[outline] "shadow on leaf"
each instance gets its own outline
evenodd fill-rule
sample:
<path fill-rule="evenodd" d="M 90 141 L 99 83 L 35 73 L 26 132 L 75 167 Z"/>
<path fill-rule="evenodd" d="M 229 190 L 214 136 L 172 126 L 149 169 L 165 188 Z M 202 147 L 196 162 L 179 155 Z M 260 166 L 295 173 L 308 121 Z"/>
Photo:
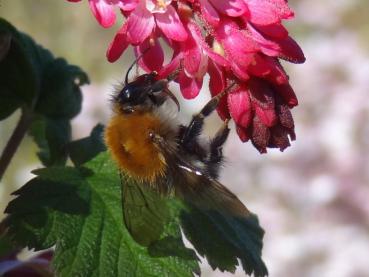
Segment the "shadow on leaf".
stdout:
<path fill-rule="evenodd" d="M 179 237 L 168 236 L 155 242 L 151 244 L 148 248 L 149 254 L 154 257 L 161 257 L 176 256 L 183 259 L 187 260 L 191 260 L 198 259 L 194 251 L 188 248 L 186 248 L 183 244 L 182 239 L 183 238 Z"/>
<path fill-rule="evenodd" d="M 21 188 L 12 194 L 19 197 L 10 202 L 5 212 L 15 215 L 24 216 L 24 219 L 28 221 L 33 218 L 33 214 L 38 219 L 28 223 L 38 225 L 42 223 L 43 213 L 46 215 L 46 209 L 51 209 L 70 214 L 89 214 L 89 192 L 87 188 L 82 188 L 73 184 L 64 182 L 57 182 L 38 178 L 34 178 Z"/>

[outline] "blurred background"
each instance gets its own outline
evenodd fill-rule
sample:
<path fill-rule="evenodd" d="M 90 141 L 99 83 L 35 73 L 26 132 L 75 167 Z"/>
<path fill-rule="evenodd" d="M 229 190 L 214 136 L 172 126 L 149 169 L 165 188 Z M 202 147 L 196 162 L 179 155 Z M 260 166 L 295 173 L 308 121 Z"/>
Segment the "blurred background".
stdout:
<path fill-rule="evenodd" d="M 260 155 L 250 143 L 242 144 L 233 132 L 225 147 L 227 162 L 222 174 L 221 181 L 234 191 L 251 210 L 258 215 L 262 226 L 266 230 L 263 255 L 271 276 L 293 276 L 354 277 L 369 276 L 369 81 L 369 0 L 290 0 L 289 4 L 295 10 L 296 19 L 285 24 L 304 50 L 307 60 L 303 65 L 285 65 L 292 84 L 298 96 L 300 104 L 293 112 L 296 127 L 297 139 L 284 153 L 272 149 L 265 155 Z M 92 84 L 83 88 L 84 95 L 83 110 L 74 121 L 73 137 L 78 138 L 87 136 L 93 126 L 100 122 L 106 123 L 110 112 L 108 100 L 113 86 L 120 81 L 128 66 L 133 61 L 132 50 L 128 51 L 117 63 L 109 64 L 105 58 L 105 51 L 122 21 L 110 29 L 102 29 L 91 14 L 86 0 L 76 4 L 60 1 L 33 0 L 0 0 L 0 16 L 8 20 L 20 30 L 27 33 L 57 56 L 65 57 L 69 62 L 79 65 L 89 74 Z M 10 193 L 31 178 L 30 170 L 40 167 L 35 153 L 37 149 L 30 138 L 25 138 L 0 186 L 0 211 L 4 209 L 10 198 Z M 18 112 L 0 123 L 0 152 L 4 146 L 19 117 Z M 199 97 L 191 101 L 181 101 L 187 119 L 209 99 L 209 94 L 204 88 Z M 211 269 L 204 263 L 202 270 L 204 276 L 232 276 Z M 207 130 L 211 135 L 220 122 L 216 115 L 208 121 Z M 239 269 L 235 275 L 243 277 L 243 272 Z M 178 88 L 174 86 L 173 90 L 178 92 Z"/>

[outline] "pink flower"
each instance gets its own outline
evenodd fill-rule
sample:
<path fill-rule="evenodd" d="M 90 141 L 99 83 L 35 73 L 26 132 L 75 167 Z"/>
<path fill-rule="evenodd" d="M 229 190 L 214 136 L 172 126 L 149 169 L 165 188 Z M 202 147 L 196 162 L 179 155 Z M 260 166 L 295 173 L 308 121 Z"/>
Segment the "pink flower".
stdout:
<path fill-rule="evenodd" d="M 113 62 L 119 58 L 126 48 L 121 46 L 135 45 L 133 46 L 141 45 L 150 37 L 154 39 L 162 35 L 169 40 L 178 41 L 182 41 L 186 40 L 188 35 L 175 9 L 171 4 L 171 1 L 157 0 L 158 1 L 150 0 L 141 0 L 128 16 L 126 21 L 110 45 L 107 53 L 108 61 Z"/>
<path fill-rule="evenodd" d="M 229 62 L 222 56 L 212 50 L 202 37 L 200 28 L 191 21 L 187 23 L 187 27 L 189 35 L 187 40 L 179 43 L 181 53 L 183 60 L 183 70 L 180 74 L 178 80 L 183 96 L 188 99 L 196 97 L 201 89 L 204 77 L 208 70 L 209 59 L 223 66 L 228 66 Z"/>
<path fill-rule="evenodd" d="M 101 26 L 108 28 L 115 24 L 116 19 L 116 15 L 114 9 L 115 5 L 124 11 L 129 11 L 135 8 L 137 4 L 138 0 L 89 0 L 89 5 L 92 12 L 95 17 Z M 73 2 L 79 2 L 82 0 L 67 0 Z"/>
<path fill-rule="evenodd" d="M 147 50 L 138 63 L 146 71 L 159 71 L 158 79 L 165 77 L 182 65 L 183 69 L 175 81 L 178 82 L 183 96 L 188 99 L 196 97 L 202 88 L 205 75 L 210 74 L 209 88 L 212 95 L 217 95 L 233 82 L 238 85 L 225 97 L 221 101 L 218 107 L 218 113 L 222 119 L 232 118 L 236 125 L 237 132 L 242 141 L 250 140 L 261 153 L 265 153 L 268 147 L 276 147 L 283 151 L 295 138 L 293 121 L 290 111 L 298 102 L 295 94 L 289 83 L 289 78 L 279 61 L 280 58 L 297 64 L 306 60 L 301 49 L 282 24 L 284 20 L 291 20 L 295 15 L 289 7 L 286 0 L 104 0 L 89 0 L 91 9 L 102 27 L 108 27 L 115 23 L 115 9 L 120 9 L 126 19 L 108 48 L 107 57 L 110 62 L 116 61 L 129 46 L 133 46 L 137 57 Z M 170 62 L 164 64 L 165 57 L 162 47 L 163 42 L 173 50 Z"/>

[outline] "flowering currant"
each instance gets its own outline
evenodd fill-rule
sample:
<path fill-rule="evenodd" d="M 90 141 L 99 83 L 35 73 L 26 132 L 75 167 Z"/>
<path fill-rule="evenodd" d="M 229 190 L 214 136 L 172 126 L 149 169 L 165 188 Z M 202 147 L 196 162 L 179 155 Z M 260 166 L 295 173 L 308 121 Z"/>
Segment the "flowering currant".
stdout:
<path fill-rule="evenodd" d="M 295 140 L 294 124 L 290 109 L 298 104 L 296 96 L 289 83 L 289 79 L 281 64 L 280 59 L 295 63 L 303 63 L 305 59 L 303 52 L 282 24 L 283 20 L 293 19 L 294 14 L 285 0 L 123 0 L 89 0 L 90 7 L 95 17 L 102 26 L 107 28 L 114 24 L 116 17 L 116 11 L 120 10 L 126 19 L 107 49 L 107 59 L 111 62 L 116 61 L 130 44 L 138 57 L 144 50 L 151 48 L 138 63 L 146 71 L 158 71 L 160 77 L 164 77 L 176 70 L 182 61 L 183 69 L 176 79 L 185 98 L 189 99 L 197 96 L 202 86 L 204 76 L 208 73 L 210 77 L 210 91 L 213 96 L 221 92 L 233 81 L 237 84 L 221 101 L 217 111 L 222 119 L 233 118 L 238 135 L 242 141 L 251 140 L 253 144 L 261 153 L 265 153 L 267 148 L 278 148 L 282 151 L 290 145 L 290 140 Z M 164 53 L 161 44 L 166 43 L 173 51 L 172 58 L 169 63 L 164 64 Z M 67 0 L 75 3 L 81 0 Z"/>

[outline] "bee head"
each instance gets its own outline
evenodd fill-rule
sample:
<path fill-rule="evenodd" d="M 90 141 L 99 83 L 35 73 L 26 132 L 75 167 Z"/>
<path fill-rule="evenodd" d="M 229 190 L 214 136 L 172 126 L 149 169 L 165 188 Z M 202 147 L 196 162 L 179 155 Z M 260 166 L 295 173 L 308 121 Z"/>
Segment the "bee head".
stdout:
<path fill-rule="evenodd" d="M 147 51 L 147 48 L 142 55 L 137 58 L 129 68 L 126 74 L 125 79 L 124 87 L 120 89 L 114 98 L 114 101 L 124 113 L 130 113 L 139 108 L 144 108 L 156 106 L 159 106 L 165 102 L 168 97 L 173 100 L 179 109 L 179 103 L 177 99 L 168 88 L 168 83 L 173 80 L 178 76 L 179 70 L 176 71 L 166 78 L 162 79 L 158 78 L 158 73 L 155 71 L 138 76 L 134 81 L 130 82 L 128 80 L 128 76 L 133 67 L 137 62 Z"/>
<path fill-rule="evenodd" d="M 122 109 L 124 111 L 128 112 L 134 108 L 135 106 L 139 106 L 147 104 L 148 100 L 153 97 L 153 93 L 154 93 L 153 89 L 155 89 L 154 85 L 156 82 L 156 78 L 157 74 L 155 71 L 148 74 L 144 74 L 137 77 L 134 81 L 130 82 L 126 82 L 124 86 L 118 93 L 115 98 L 115 100 L 119 105 Z"/>

